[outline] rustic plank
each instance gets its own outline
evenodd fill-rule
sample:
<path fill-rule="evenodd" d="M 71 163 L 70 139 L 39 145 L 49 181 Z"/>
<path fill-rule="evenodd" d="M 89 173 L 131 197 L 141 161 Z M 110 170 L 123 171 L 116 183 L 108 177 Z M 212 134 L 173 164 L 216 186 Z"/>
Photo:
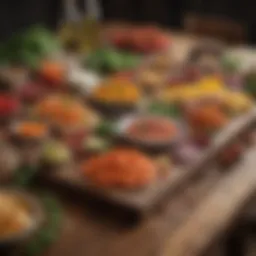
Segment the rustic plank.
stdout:
<path fill-rule="evenodd" d="M 250 151 L 250 153 L 233 169 L 231 173 L 224 178 L 215 189 L 215 191 L 208 196 L 201 204 L 195 212 L 193 212 L 184 225 L 183 225 L 166 241 L 167 245 L 164 255 L 169 256 L 169 255 L 176 256 L 196 256 L 206 249 L 213 240 L 217 236 L 225 231 L 242 209 L 251 196 L 253 195 L 256 189 L 256 174 L 255 170 L 256 160 L 256 145 Z"/>

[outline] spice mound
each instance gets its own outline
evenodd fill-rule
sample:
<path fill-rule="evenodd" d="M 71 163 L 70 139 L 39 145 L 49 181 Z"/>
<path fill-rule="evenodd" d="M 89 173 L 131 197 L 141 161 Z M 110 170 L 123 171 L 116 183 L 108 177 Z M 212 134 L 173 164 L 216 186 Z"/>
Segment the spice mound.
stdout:
<path fill-rule="evenodd" d="M 92 99 L 102 103 L 113 104 L 124 104 L 131 105 L 135 104 L 139 101 L 140 97 L 140 94 L 138 88 L 131 82 L 127 80 L 115 78 L 114 79 L 110 79 L 96 89 L 92 96 Z"/>
<path fill-rule="evenodd" d="M 192 128 L 204 130 L 217 130 L 221 128 L 225 125 L 227 124 L 228 120 L 227 116 L 225 114 L 218 106 L 214 106 L 210 105 L 210 106 L 199 107 L 194 109 L 190 111 L 188 117 L 188 121 Z"/>
<path fill-rule="evenodd" d="M 138 120 L 136 120 L 128 127 L 126 132 L 128 136 L 132 138 L 133 139 L 154 142 L 163 142 L 172 140 L 177 134 L 177 128 L 175 124 L 169 120 L 165 118 L 161 117 L 153 117 L 149 118 L 142 118 Z"/>
<path fill-rule="evenodd" d="M 95 113 L 85 106 L 80 102 L 75 99 L 68 96 L 54 95 L 47 98 L 40 102 L 37 109 L 39 116 L 43 118 L 51 123 L 63 128 L 77 127 L 81 127 L 88 128 L 95 125 L 94 124 L 98 122 L 98 118 Z"/>
<path fill-rule="evenodd" d="M 23 231 L 28 228 L 31 224 L 32 220 L 29 211 L 19 198 L 15 196 L 4 194 L 0 194 L 0 239 L 9 237 Z"/>
<path fill-rule="evenodd" d="M 47 126 L 43 124 L 35 122 L 31 122 L 27 121 L 29 122 L 22 122 L 16 125 L 15 130 L 16 134 L 25 138 L 42 138 L 46 136 L 48 131 Z"/>
<path fill-rule="evenodd" d="M 110 188 L 139 188 L 147 185 L 151 183 L 155 180 L 157 175 L 156 168 L 153 162 L 142 153 L 135 150 L 125 149 L 117 149 L 96 157 L 95 157 L 85 162 L 82 166 L 82 171 L 91 182 L 96 185 L 101 187 Z"/>

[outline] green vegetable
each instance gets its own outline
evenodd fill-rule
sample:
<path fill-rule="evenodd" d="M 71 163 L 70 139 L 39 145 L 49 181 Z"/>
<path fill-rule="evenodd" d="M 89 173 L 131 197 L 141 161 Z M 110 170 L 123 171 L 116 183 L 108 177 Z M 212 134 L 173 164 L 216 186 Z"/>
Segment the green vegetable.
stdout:
<path fill-rule="evenodd" d="M 256 72 L 252 72 L 248 74 L 247 75 L 245 78 L 244 90 L 255 98 L 256 98 Z"/>
<path fill-rule="evenodd" d="M 103 56 L 104 60 L 104 69 L 107 71 L 113 72 L 118 71 L 121 69 L 122 69 L 122 55 L 118 52 L 114 50 L 110 49 L 105 51 L 105 55 Z"/>
<path fill-rule="evenodd" d="M 97 71 L 102 73 L 117 72 L 124 70 L 133 68 L 138 65 L 140 59 L 138 55 L 136 55 L 111 48 L 102 48 L 104 49 L 99 49 L 92 53 L 87 57 L 85 61 L 85 65 L 89 68 Z"/>
<path fill-rule="evenodd" d="M 226 56 L 222 59 L 221 63 L 224 70 L 230 72 L 235 72 L 239 70 L 241 65 L 240 64 L 239 60 L 233 57 L 233 58 L 229 56 Z"/>
<path fill-rule="evenodd" d="M 0 58 L 1 62 L 15 64 L 20 64 L 25 65 L 29 67 L 34 68 L 38 67 L 42 59 L 46 58 L 50 56 L 56 52 L 60 51 L 61 47 L 59 42 L 55 36 L 51 32 L 44 28 L 39 26 L 35 26 L 25 31 L 25 32 L 14 35 L 6 42 L 1 45 L 0 50 Z"/>
<path fill-rule="evenodd" d="M 176 118 L 180 116 L 180 109 L 177 105 L 173 104 L 168 104 L 160 102 L 155 102 L 151 104 L 148 109 L 148 112 L 152 114 L 167 116 L 169 117 Z"/>
<path fill-rule="evenodd" d="M 71 153 L 69 149 L 62 143 L 57 141 L 53 141 L 46 143 L 45 148 L 44 146 L 42 157 L 45 162 L 52 164 L 60 164 L 69 162 L 71 159 Z"/>
<path fill-rule="evenodd" d="M 23 36 L 23 41 L 22 43 L 24 48 L 28 50 L 32 53 L 36 54 L 43 57 L 47 55 L 49 56 L 50 54 L 54 53 L 60 49 L 60 44 L 56 37 L 48 30 L 46 28 L 39 26 L 35 26 L 28 30 L 27 30 Z"/>
<path fill-rule="evenodd" d="M 21 254 L 23 256 L 38 256 L 42 254 L 48 247 L 58 239 L 60 233 L 60 229 L 63 217 L 62 216 L 62 210 L 60 205 L 58 201 L 52 194 L 47 193 L 40 193 L 40 197 L 43 207 L 45 211 L 45 219 L 46 221 L 41 229 L 33 237 L 22 249 Z M 38 170 L 37 168 L 33 167 L 28 167 L 24 166 L 18 170 L 16 176 L 14 180 L 14 185 L 18 186 L 27 187 L 31 185 Z"/>
<path fill-rule="evenodd" d="M 105 139 L 98 137 L 90 137 L 92 138 L 88 138 L 85 142 L 85 146 L 86 150 L 96 152 L 103 152 L 109 149 L 110 145 L 110 143 Z"/>
<path fill-rule="evenodd" d="M 46 218 L 47 220 L 45 225 L 24 248 L 23 251 L 23 255 L 26 256 L 37 256 L 43 253 L 45 249 L 46 249 L 53 243 L 58 239 L 60 233 L 60 229 L 62 221 L 62 212 L 61 207 L 56 199 L 50 194 L 41 194 L 40 197 L 46 213 Z"/>
<path fill-rule="evenodd" d="M 113 122 L 109 121 L 104 121 L 99 124 L 99 125 L 96 129 L 96 131 L 95 131 L 98 136 L 105 137 L 109 137 L 113 135 L 115 133 L 116 129 L 115 124 Z"/>
<path fill-rule="evenodd" d="M 29 185 L 37 173 L 38 169 L 37 167 L 33 166 L 22 166 L 16 171 L 14 179 L 14 185 L 21 187 L 25 187 Z"/>
<path fill-rule="evenodd" d="M 140 59 L 140 57 L 139 56 L 128 53 L 124 53 L 123 55 L 123 59 L 124 61 L 122 67 L 123 70 L 128 70 L 133 68 L 139 65 Z"/>

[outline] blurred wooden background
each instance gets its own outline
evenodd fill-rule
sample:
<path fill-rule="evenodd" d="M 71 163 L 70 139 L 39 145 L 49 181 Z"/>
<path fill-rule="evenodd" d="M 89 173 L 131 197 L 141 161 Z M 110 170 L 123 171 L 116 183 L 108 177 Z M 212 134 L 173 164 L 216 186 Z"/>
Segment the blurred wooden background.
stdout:
<path fill-rule="evenodd" d="M 99 0 L 103 10 L 105 20 L 119 20 L 131 22 L 144 22 L 157 23 L 173 29 L 180 29 L 184 28 L 188 31 L 203 34 L 208 34 L 232 41 L 236 41 L 240 42 L 248 40 L 252 42 L 256 42 L 256 16 L 254 13 L 254 0 L 182 0 Z M 5 37 L 18 30 L 35 23 L 41 23 L 53 28 L 55 28 L 62 16 L 62 10 L 63 0 L 60 0 L 0 0 L 0 37 Z M 85 0 L 77 0 L 81 9 Z"/>

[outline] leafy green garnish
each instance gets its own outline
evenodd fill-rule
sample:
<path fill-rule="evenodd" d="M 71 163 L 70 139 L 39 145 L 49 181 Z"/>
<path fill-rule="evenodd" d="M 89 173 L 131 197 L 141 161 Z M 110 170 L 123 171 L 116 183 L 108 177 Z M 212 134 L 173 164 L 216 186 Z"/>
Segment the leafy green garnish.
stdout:
<path fill-rule="evenodd" d="M 234 57 L 224 56 L 221 61 L 222 66 L 225 71 L 230 72 L 235 72 L 239 70 L 241 66 L 240 63 L 239 59 L 238 59 Z"/>
<path fill-rule="evenodd" d="M 30 185 L 33 179 L 37 173 L 38 169 L 37 167 L 27 166 L 21 166 L 16 172 L 13 183 L 17 186 L 20 187 L 26 187 Z"/>
<path fill-rule="evenodd" d="M 14 35 L 7 41 L 1 44 L 0 51 L 0 60 L 2 63 L 19 64 L 27 66 L 31 68 L 37 68 L 43 58 L 46 58 L 57 52 L 61 49 L 60 43 L 55 35 L 45 28 L 41 26 L 34 26 L 21 33 L 18 33 Z"/>
<path fill-rule="evenodd" d="M 107 48 L 102 48 L 98 49 L 90 54 L 91 55 L 87 56 L 84 62 L 84 65 L 89 68 L 97 71 L 101 73 L 119 72 L 120 71 L 132 69 L 138 65 L 140 60 L 140 56 L 135 54 L 118 50 L 115 49 L 110 47 L 105 47 Z"/>
<path fill-rule="evenodd" d="M 96 133 L 96 135 L 103 137 L 108 137 L 113 135 L 116 131 L 116 127 L 114 122 L 108 121 L 104 120 L 106 121 L 101 122 L 98 127 L 97 127 L 95 131 Z"/>
<path fill-rule="evenodd" d="M 244 89 L 245 91 L 255 97 L 256 93 L 256 72 L 251 72 L 253 73 L 248 74 L 246 78 L 245 77 L 245 82 Z"/>
<path fill-rule="evenodd" d="M 161 102 L 155 102 L 151 104 L 148 109 L 148 112 L 152 114 L 158 115 L 169 116 L 167 117 L 177 118 L 181 115 L 179 106 L 178 106 L 175 104 L 169 104 Z"/>
<path fill-rule="evenodd" d="M 62 211 L 58 201 L 54 197 L 53 195 L 44 193 L 40 195 L 40 198 L 44 207 L 46 213 L 46 217 L 47 221 L 43 227 L 34 237 L 23 249 L 23 255 L 26 256 L 38 256 L 54 242 L 58 239 L 60 233 L 60 229 L 62 221 Z"/>

